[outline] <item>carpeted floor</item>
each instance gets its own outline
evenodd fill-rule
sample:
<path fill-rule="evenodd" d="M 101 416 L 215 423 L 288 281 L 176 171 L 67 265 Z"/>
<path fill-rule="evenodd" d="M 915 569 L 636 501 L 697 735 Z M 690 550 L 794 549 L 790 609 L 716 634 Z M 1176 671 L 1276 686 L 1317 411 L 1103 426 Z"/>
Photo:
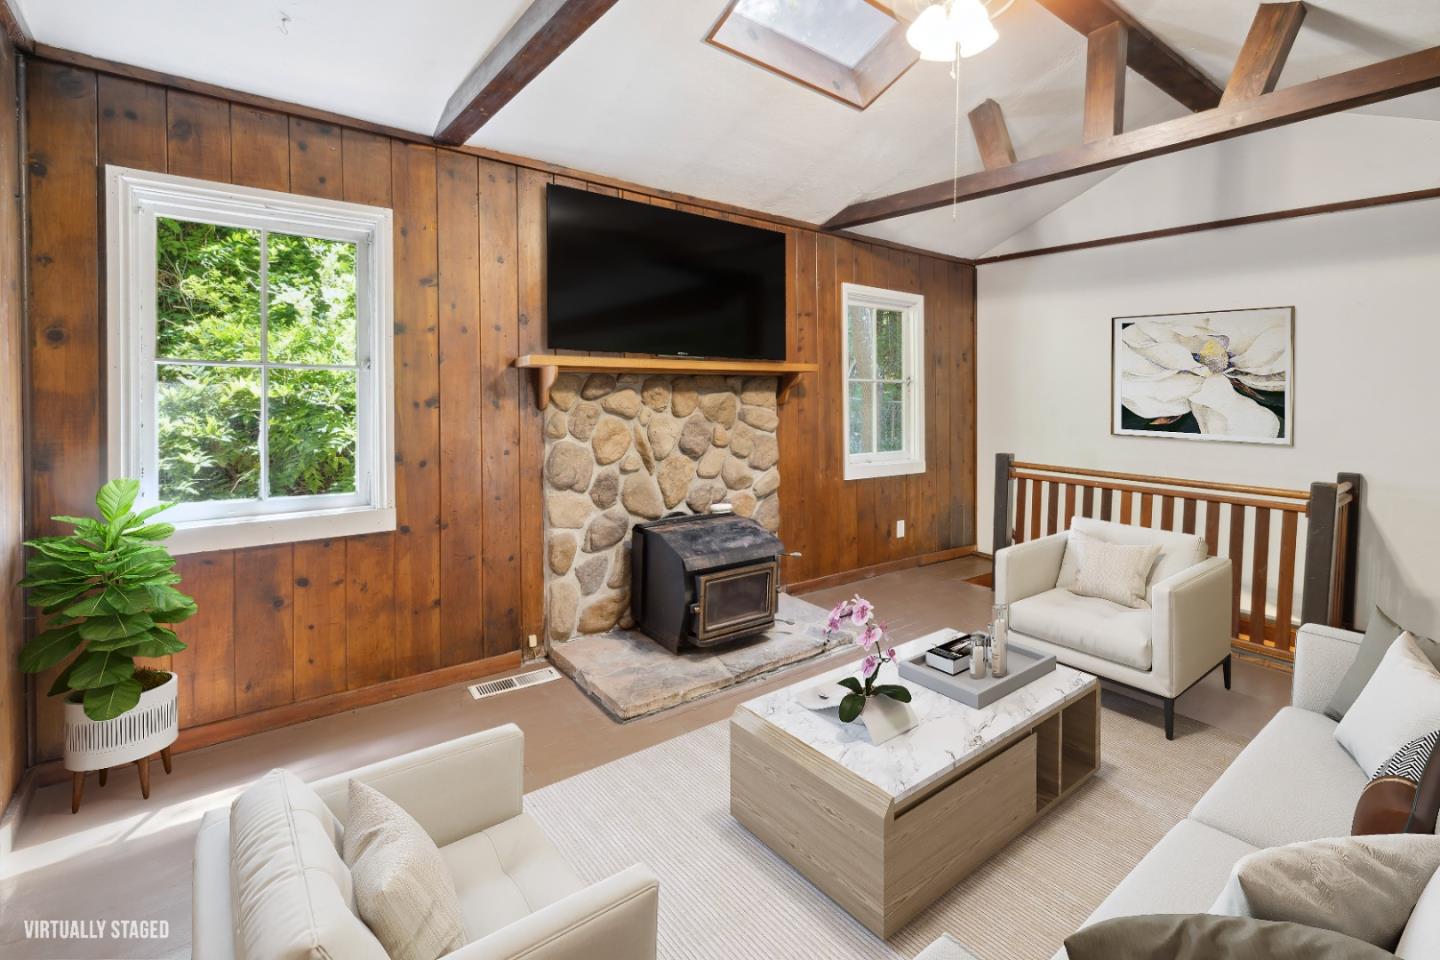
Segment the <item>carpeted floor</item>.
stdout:
<path fill-rule="evenodd" d="M 717 723 L 529 794 L 525 804 L 584 878 L 594 881 L 638 860 L 647 863 L 661 879 L 660 956 L 664 960 L 801 960 L 853 958 L 911 958 L 943 932 L 951 933 L 982 960 L 1047 960 L 1140 858 L 1184 815 L 1245 744 L 1240 737 L 1177 716 L 1177 740 L 1165 741 L 1157 709 L 1107 693 L 1102 723 L 1102 766 L 1098 776 L 886 943 L 872 935 L 738 825 L 728 814 L 728 720 Z"/>

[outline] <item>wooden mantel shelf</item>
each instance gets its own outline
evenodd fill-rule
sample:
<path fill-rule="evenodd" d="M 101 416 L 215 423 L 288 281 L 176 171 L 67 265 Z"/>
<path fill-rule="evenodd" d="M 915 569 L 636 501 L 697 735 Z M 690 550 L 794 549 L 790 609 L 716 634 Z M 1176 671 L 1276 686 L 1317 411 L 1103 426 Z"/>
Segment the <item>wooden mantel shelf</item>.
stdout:
<path fill-rule="evenodd" d="M 561 372 L 608 373 L 650 373 L 680 375 L 686 374 L 724 376 L 728 375 L 773 376 L 778 378 L 777 402 L 783 405 L 800 374 L 818 371 L 818 363 L 786 361 L 705 360 L 673 358 L 531 354 L 518 357 L 514 362 L 515 368 L 536 370 L 536 406 L 542 410 L 548 405 L 550 390 Z"/>

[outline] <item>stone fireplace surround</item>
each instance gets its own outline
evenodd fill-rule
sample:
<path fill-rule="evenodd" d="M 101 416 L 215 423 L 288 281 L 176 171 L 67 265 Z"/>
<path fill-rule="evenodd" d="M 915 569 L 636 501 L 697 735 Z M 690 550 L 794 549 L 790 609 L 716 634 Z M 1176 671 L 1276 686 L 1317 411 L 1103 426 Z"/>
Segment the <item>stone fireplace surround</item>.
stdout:
<path fill-rule="evenodd" d="M 703 513 L 715 503 L 730 503 L 737 514 L 753 517 L 773 532 L 779 526 L 777 378 L 565 373 L 556 378 L 544 416 L 545 446 L 546 626 L 551 642 L 631 627 L 629 553 L 632 525 L 676 512 Z"/>

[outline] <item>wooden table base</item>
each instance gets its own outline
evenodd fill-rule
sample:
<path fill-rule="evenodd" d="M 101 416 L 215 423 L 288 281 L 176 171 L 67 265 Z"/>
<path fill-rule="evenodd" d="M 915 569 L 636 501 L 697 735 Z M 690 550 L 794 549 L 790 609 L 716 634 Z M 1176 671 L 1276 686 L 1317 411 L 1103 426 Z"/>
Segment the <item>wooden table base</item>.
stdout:
<path fill-rule="evenodd" d="M 150 764 L 153 758 L 149 756 L 133 762 L 137 769 L 142 796 L 146 800 L 150 795 Z M 86 772 L 72 772 L 72 814 L 78 813 L 82 802 Z M 165 747 L 159 753 L 164 770 L 167 775 L 172 772 L 172 747 Z M 109 768 L 103 768 L 98 771 L 98 782 L 101 789 L 107 785 Z"/>

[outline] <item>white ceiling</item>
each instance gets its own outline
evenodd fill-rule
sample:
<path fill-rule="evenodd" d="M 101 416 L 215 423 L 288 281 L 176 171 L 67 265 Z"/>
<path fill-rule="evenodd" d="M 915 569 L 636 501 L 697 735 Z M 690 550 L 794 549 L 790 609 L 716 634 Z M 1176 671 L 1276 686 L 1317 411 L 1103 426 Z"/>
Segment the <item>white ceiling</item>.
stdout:
<path fill-rule="evenodd" d="M 727 0 L 622 0 L 480 131 L 472 143 L 661 188 L 819 223 L 853 201 L 948 178 L 954 169 L 954 84 L 945 65 L 919 63 L 866 111 L 855 111 L 702 43 Z M 39 42 L 422 132 L 430 132 L 451 92 L 530 0 L 264 0 L 18 0 Z M 1084 66 L 1084 39 L 1031 0 L 1020 0 L 996 22 L 1002 38 L 990 50 L 961 64 L 961 110 L 990 96 L 1003 106 L 1018 154 L 1030 156 L 1078 142 Z M 1313 3 L 1281 82 L 1287 85 L 1440 43 L 1440 2 L 1429 0 L 1319 0 Z M 1105 178 L 1101 173 L 863 228 L 864 232 L 959 255 L 980 255 Z M 1256 0 L 1122 0 L 1127 9 L 1222 84 L 1249 27 Z M 1127 93 L 1127 126 L 1178 116 L 1182 109 L 1132 72 Z M 1425 96 L 1368 109 L 1394 116 L 1440 119 L 1440 97 Z M 958 140 L 960 173 L 981 168 L 967 126 Z"/>

